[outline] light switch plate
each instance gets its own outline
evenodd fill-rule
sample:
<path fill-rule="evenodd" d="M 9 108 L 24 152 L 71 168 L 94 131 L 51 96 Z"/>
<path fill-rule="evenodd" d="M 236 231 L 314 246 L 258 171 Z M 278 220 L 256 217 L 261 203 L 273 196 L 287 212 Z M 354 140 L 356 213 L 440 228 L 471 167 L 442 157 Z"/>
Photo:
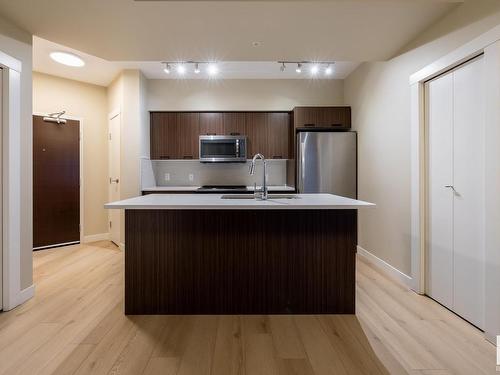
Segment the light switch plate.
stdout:
<path fill-rule="evenodd" d="M 194 174 L 189 174 L 188 177 L 190 182 L 192 182 L 194 179 Z"/>
<path fill-rule="evenodd" d="M 170 173 L 165 173 L 164 178 L 165 181 L 170 181 Z"/>

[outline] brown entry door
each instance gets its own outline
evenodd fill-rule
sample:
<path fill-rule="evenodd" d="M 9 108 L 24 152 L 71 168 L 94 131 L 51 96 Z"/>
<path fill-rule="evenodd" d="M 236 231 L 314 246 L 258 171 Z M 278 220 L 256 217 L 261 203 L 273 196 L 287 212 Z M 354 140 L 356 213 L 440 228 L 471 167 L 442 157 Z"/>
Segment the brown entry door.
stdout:
<path fill-rule="evenodd" d="M 63 244 L 76 243 L 80 241 L 80 203 L 79 172 L 80 168 L 79 145 L 79 121 L 69 120 L 65 123 L 58 124 L 54 122 L 44 121 L 42 116 L 33 116 L 33 238 L 34 250 Z"/>

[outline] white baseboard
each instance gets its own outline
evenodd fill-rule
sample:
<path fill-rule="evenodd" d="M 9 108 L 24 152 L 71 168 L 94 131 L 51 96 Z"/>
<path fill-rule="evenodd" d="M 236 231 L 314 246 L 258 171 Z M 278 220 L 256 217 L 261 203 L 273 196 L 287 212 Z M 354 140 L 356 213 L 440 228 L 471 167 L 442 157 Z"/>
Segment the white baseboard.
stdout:
<path fill-rule="evenodd" d="M 18 298 L 17 304 L 20 305 L 22 304 L 33 297 L 35 293 L 35 286 L 33 283 L 32 285 L 20 291 Z"/>
<path fill-rule="evenodd" d="M 99 234 L 96 234 L 92 235 L 84 236 L 83 241 L 85 243 L 100 241 L 109 240 L 110 236 L 109 233 L 103 233 Z"/>
<path fill-rule="evenodd" d="M 410 288 L 412 284 L 412 278 L 400 271 L 383 260 L 377 257 L 368 251 L 357 245 L 357 250 L 359 255 L 375 266 L 385 274 L 391 278 L 401 283 Z"/>

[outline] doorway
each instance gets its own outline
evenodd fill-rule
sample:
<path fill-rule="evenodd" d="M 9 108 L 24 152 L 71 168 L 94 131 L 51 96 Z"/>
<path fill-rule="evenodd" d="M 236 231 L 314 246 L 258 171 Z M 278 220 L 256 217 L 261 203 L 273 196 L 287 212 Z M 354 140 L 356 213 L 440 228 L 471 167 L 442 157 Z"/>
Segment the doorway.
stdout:
<path fill-rule="evenodd" d="M 427 237 L 426 294 L 479 328 L 484 330 L 485 292 L 485 123 L 484 57 L 480 56 L 425 83 L 427 138 L 428 188 L 427 195 Z"/>
<path fill-rule="evenodd" d="M 120 200 L 120 140 L 121 114 L 117 111 L 109 116 L 109 201 L 112 202 Z M 122 245 L 120 235 L 121 237 L 121 221 L 120 219 L 123 214 L 120 210 L 108 210 L 109 218 L 109 222 L 110 240 L 116 245 L 120 247 Z"/>
<path fill-rule="evenodd" d="M 34 115 L 33 120 L 33 250 L 39 250 L 47 248 L 80 243 L 80 121 L 65 119 L 56 122 L 53 118 Z"/>

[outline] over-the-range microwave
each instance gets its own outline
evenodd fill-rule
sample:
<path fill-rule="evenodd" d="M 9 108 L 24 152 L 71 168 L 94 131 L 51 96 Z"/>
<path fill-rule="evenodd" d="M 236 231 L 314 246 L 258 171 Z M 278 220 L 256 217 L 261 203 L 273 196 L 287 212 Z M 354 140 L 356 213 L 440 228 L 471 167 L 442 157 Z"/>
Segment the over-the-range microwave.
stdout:
<path fill-rule="evenodd" d="M 210 162 L 214 163 L 218 162 L 222 163 L 239 162 L 246 162 L 247 156 L 247 137 L 239 135 L 201 135 L 199 138 L 199 148 L 200 162 L 210 163 Z"/>

